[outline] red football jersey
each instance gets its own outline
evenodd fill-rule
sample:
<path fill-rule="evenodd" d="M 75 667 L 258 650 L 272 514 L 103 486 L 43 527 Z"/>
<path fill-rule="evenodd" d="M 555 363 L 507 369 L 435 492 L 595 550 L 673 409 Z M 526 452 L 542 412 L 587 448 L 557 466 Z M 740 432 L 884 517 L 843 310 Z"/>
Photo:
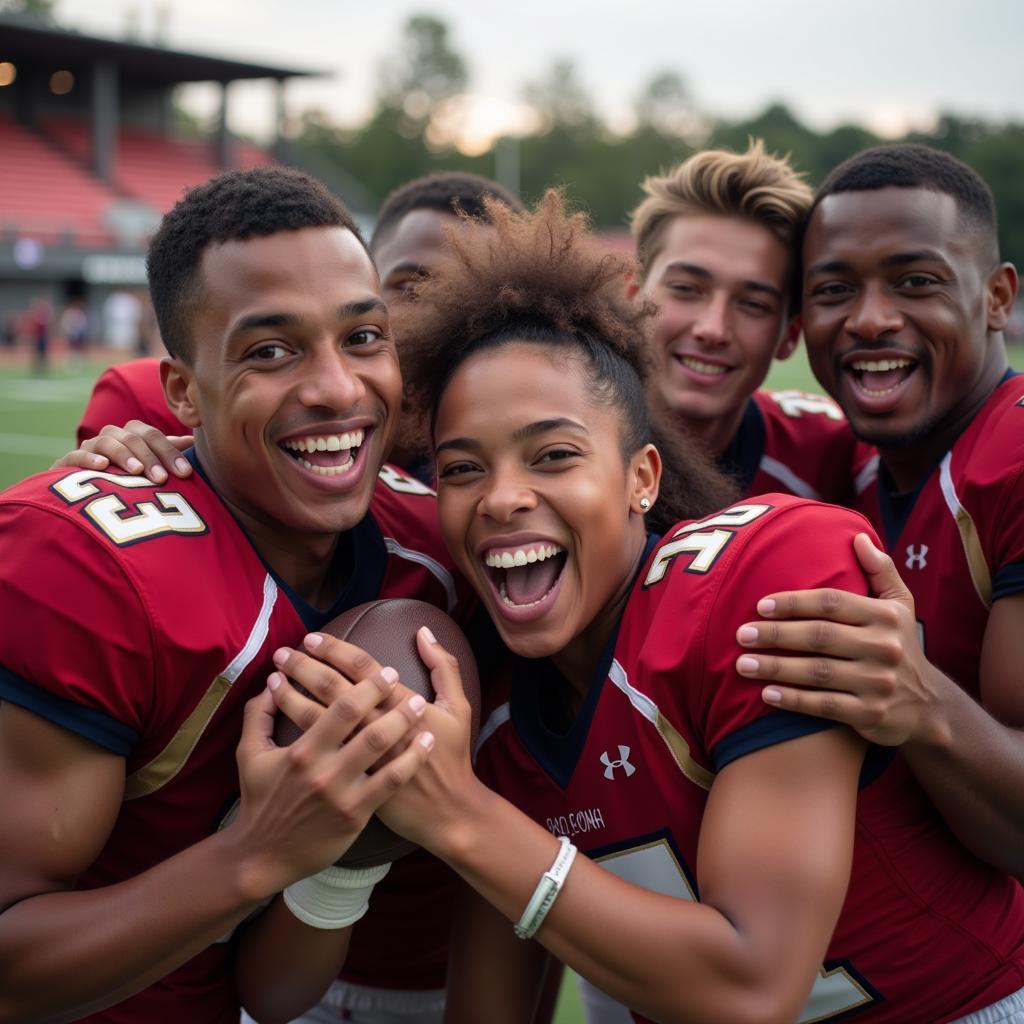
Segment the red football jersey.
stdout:
<path fill-rule="evenodd" d="M 191 429 L 180 422 L 168 408 L 161 383 L 159 369 L 160 359 L 147 357 L 115 365 L 104 371 L 97 380 L 77 430 L 77 442 L 80 446 L 83 441 L 97 435 L 104 426 L 112 424 L 122 426 L 131 419 L 138 419 L 169 435 L 191 434 Z"/>
<path fill-rule="evenodd" d="M 848 505 L 852 496 L 851 469 L 855 440 L 839 407 L 828 397 L 795 390 L 757 391 L 749 400 L 738 430 L 728 449 L 719 461 L 719 466 L 738 480 L 742 493 L 746 495 L 768 492 L 784 492 L 811 499 Z"/>
<path fill-rule="evenodd" d="M 412 597 L 430 601 L 460 617 L 461 596 L 437 527 L 433 494 L 421 484 L 385 466 L 367 517 L 339 540 L 354 568 L 344 591 L 328 611 L 314 610 L 271 573 L 201 473 L 157 487 L 145 478 L 90 471 L 52 471 L 31 478 L 0 495 L 0 619 L 0 698 L 24 707 L 126 758 L 125 802 L 106 845 L 78 884 L 84 888 L 106 885 L 137 874 L 217 830 L 238 796 L 234 753 L 241 731 L 243 703 L 264 688 L 275 648 L 292 645 L 348 607 L 381 597 Z M 225 945 L 215 944 L 144 992 L 90 1019 L 123 1022 L 238 1020 L 238 1009 Z M 402 869 L 379 886 L 367 921 L 376 919 L 393 955 L 377 959 L 378 982 L 415 988 L 428 972 L 434 985 L 444 985 L 444 937 L 435 919 L 411 937 L 407 904 L 399 910 L 388 898 L 389 884 L 402 891 Z M 436 962 L 413 961 L 411 978 L 405 978 L 394 945 L 424 939 Z"/>
<path fill-rule="evenodd" d="M 967 428 L 915 493 L 895 495 L 873 449 L 862 446 L 862 463 L 856 475 L 857 506 L 874 523 L 908 588 L 913 592 L 922 643 L 928 659 L 973 695 L 979 697 L 979 657 L 992 601 L 1024 590 L 1024 375 L 1012 374 L 999 385 Z"/>
<path fill-rule="evenodd" d="M 760 689 L 735 674 L 736 628 L 756 617 L 755 602 L 768 591 L 786 588 L 835 587 L 864 594 L 867 585 L 852 552 L 852 538 L 867 526 L 858 514 L 771 493 L 672 531 L 649 550 L 606 658 L 575 722 L 558 721 L 564 682 L 549 662 L 515 661 L 478 741 L 477 768 L 481 778 L 557 835 L 569 835 L 585 854 L 632 883 L 684 899 L 699 899 L 695 869 L 703 810 L 717 771 L 746 753 L 830 726 L 829 722 L 773 709 L 761 702 Z M 858 805 L 852 874 L 846 899 L 824 963 L 800 1021 L 861 1020 L 889 1024 L 947 1021 L 996 1001 L 1024 985 L 1024 893 L 1017 882 L 971 857 L 950 835 L 897 754 L 874 748 L 865 763 Z"/>

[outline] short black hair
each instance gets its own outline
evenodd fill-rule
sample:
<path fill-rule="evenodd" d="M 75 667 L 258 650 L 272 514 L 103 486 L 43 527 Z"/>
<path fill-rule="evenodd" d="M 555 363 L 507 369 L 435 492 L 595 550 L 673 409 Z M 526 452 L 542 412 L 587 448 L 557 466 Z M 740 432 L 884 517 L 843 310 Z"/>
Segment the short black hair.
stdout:
<path fill-rule="evenodd" d="M 520 199 L 496 181 L 469 172 L 437 172 L 408 182 L 389 193 L 381 206 L 369 244 L 371 251 L 375 251 L 389 231 L 407 214 L 415 210 L 428 209 L 454 215 L 460 212 L 475 219 L 489 220 L 489 215 L 484 200 L 488 195 L 514 212 L 523 212 L 525 208 Z"/>
<path fill-rule="evenodd" d="M 810 216 L 828 195 L 852 191 L 871 191 L 889 187 L 928 190 L 951 196 L 956 202 L 961 216 L 968 225 L 976 231 L 984 247 L 994 259 L 998 259 L 997 218 L 994 197 L 987 183 L 973 168 L 947 152 L 922 145 L 910 144 L 894 144 L 875 147 L 860 152 L 837 166 L 827 177 L 816 194 Z"/>
<path fill-rule="evenodd" d="M 351 231 L 365 248 L 365 243 L 350 212 L 321 182 L 297 170 L 279 167 L 264 167 L 227 172 L 190 191 L 166 214 L 151 241 L 147 256 L 147 273 L 154 310 L 164 344 L 172 355 L 191 363 L 194 356 L 190 322 L 203 297 L 199 269 L 204 251 L 209 245 L 272 235 L 278 232 L 313 227 L 342 227 Z"/>

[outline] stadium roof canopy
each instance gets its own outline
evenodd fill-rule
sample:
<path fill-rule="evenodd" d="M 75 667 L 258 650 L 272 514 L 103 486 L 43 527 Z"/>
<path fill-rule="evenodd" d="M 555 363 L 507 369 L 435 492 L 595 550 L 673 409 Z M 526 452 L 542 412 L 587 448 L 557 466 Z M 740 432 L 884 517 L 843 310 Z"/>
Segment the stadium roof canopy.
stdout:
<path fill-rule="evenodd" d="M 32 16 L 0 15 L 0 60 L 62 67 L 73 72 L 83 71 L 99 60 L 107 60 L 117 65 L 124 76 L 137 82 L 170 85 L 186 82 L 211 81 L 223 83 L 243 79 L 282 79 L 325 74 L 316 70 L 288 68 L 170 49 L 137 41 L 112 39 L 88 35 L 42 22 Z"/>

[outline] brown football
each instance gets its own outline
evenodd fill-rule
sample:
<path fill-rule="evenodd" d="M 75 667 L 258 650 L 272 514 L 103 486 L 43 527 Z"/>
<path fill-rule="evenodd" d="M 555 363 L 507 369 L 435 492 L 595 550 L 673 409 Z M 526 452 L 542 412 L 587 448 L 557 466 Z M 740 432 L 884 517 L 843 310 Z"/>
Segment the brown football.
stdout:
<path fill-rule="evenodd" d="M 319 630 L 362 648 L 382 665 L 395 667 L 402 684 L 432 701 L 434 694 L 429 671 L 419 657 L 415 638 L 417 630 L 423 626 L 429 627 L 442 647 L 458 659 L 462 684 L 472 710 L 471 743 L 475 743 L 479 726 L 480 704 L 479 684 L 475 661 L 469 642 L 458 626 L 445 612 L 430 604 L 417 600 L 400 598 L 378 600 L 357 606 L 339 615 Z M 392 861 L 413 851 L 416 845 L 393 833 L 375 815 L 350 848 L 337 862 L 341 866 L 355 868 L 368 867 Z M 280 746 L 291 744 L 300 733 L 300 729 L 282 714 L 278 712 L 273 739 Z"/>

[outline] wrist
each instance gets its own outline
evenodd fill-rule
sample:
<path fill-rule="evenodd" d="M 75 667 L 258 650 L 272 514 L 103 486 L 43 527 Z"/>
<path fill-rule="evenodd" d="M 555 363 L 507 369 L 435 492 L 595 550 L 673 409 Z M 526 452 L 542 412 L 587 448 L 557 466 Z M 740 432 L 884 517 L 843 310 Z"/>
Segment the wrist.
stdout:
<path fill-rule="evenodd" d="M 283 890 L 283 900 L 293 915 L 306 924 L 317 929 L 332 930 L 349 927 L 364 916 L 369 907 L 369 900 L 375 884 L 384 878 L 390 868 L 390 863 L 369 868 L 353 869 L 334 866 L 293 883 Z"/>
<path fill-rule="evenodd" d="M 919 720 L 919 727 L 914 735 L 909 738 L 905 746 L 911 749 L 916 748 L 933 752 L 949 751 L 954 744 L 955 722 L 962 722 L 964 713 L 970 713 L 970 708 L 964 709 L 963 704 L 975 704 L 962 688 L 936 669 L 932 668 L 928 678 L 927 689 L 931 699 L 927 702 Z"/>

